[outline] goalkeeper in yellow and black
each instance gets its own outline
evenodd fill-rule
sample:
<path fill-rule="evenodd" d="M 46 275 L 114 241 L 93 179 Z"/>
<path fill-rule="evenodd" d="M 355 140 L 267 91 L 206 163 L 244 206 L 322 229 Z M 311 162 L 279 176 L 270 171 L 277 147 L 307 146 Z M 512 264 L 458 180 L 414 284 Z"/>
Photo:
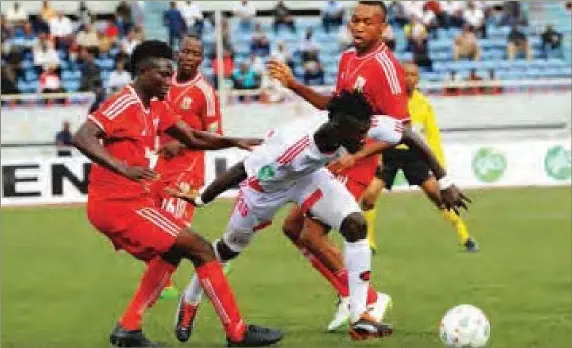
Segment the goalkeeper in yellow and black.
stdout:
<path fill-rule="evenodd" d="M 474 252 L 479 250 L 477 242 L 470 236 L 466 225 L 462 218 L 452 211 L 444 209 L 441 202 L 439 184 L 427 165 L 413 152 L 405 145 L 400 145 L 395 148 L 385 150 L 382 154 L 382 164 L 377 172 L 376 179 L 372 181 L 361 199 L 361 203 L 364 208 L 364 214 L 368 220 L 368 238 L 371 249 L 376 250 L 374 237 L 375 215 L 374 204 L 383 187 L 391 189 L 398 170 L 402 170 L 409 184 L 419 186 L 433 203 L 438 207 L 443 218 L 454 227 L 461 243 L 467 251 Z M 445 162 L 440 133 L 433 109 L 427 97 L 416 88 L 419 81 L 419 69 L 414 63 L 404 63 L 403 67 L 405 71 L 405 82 L 409 98 L 408 107 L 413 129 L 423 133 L 428 144 L 442 165 L 445 167 Z"/>

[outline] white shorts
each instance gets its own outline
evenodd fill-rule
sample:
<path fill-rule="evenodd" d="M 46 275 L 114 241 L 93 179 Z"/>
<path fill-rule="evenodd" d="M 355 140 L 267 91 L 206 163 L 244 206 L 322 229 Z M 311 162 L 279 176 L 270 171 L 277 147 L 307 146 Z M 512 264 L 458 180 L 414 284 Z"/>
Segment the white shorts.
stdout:
<path fill-rule="evenodd" d="M 260 188 L 254 187 L 245 182 L 241 187 L 234 209 L 223 238 L 224 242 L 235 252 L 239 252 L 247 246 L 255 232 L 269 225 L 277 210 L 288 203 L 292 202 L 300 206 L 303 212 L 310 212 L 315 218 L 332 227 L 339 230 L 344 219 L 352 213 L 361 212 L 359 205 L 349 191 L 327 169 L 323 168 L 301 179 L 288 189 L 274 192 L 262 192 Z"/>

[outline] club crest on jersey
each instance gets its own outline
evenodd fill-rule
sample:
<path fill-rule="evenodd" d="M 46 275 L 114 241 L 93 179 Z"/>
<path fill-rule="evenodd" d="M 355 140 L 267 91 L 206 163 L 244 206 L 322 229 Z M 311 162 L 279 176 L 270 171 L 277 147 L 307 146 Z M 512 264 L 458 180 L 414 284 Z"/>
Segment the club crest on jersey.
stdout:
<path fill-rule="evenodd" d="M 183 110 L 189 110 L 192 103 L 192 101 L 193 101 L 191 97 L 187 96 L 185 96 L 182 100 L 180 104 L 180 108 Z"/>
<path fill-rule="evenodd" d="M 266 165 L 259 169 L 257 176 L 257 178 L 261 181 L 263 181 L 271 179 L 276 175 L 275 169 L 270 165 Z"/>
<path fill-rule="evenodd" d="M 361 76 L 358 76 L 354 84 L 354 89 L 361 92 L 363 89 L 365 85 L 366 81 L 366 79 Z"/>

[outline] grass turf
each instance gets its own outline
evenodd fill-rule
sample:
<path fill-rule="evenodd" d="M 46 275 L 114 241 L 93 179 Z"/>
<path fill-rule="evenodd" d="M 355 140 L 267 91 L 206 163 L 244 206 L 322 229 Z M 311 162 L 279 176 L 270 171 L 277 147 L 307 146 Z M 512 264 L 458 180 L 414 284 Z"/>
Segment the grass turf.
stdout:
<path fill-rule="evenodd" d="M 278 215 L 274 226 L 260 233 L 246 252 L 234 263 L 230 278 L 243 313 L 249 322 L 278 327 L 288 332 L 281 347 L 441 347 L 437 333 L 438 322 L 447 309 L 462 302 L 482 307 L 492 323 L 491 347 L 569 347 L 571 343 L 571 188 L 565 187 L 488 190 L 471 192 L 474 203 L 467 217 L 469 228 L 481 245 L 482 253 L 468 255 L 456 243 L 456 236 L 420 193 L 387 195 L 380 200 L 377 226 L 378 252 L 373 259 L 373 281 L 377 288 L 392 295 L 395 303 L 389 319 L 397 327 L 394 336 L 389 339 L 352 343 L 345 332 L 326 334 L 324 330 L 334 311 L 335 296 L 328 286 L 279 231 L 285 210 Z M 89 225 L 82 207 L 3 208 L 1 216 L 1 347 L 109 347 L 107 336 L 138 283 L 143 267 L 124 253 L 116 254 L 108 242 Z M 196 347 L 222 346 L 224 335 L 209 303 L 202 307 L 195 333 L 188 345 L 179 345 L 171 334 L 176 301 L 160 301 L 146 317 L 145 330 L 151 338 L 164 341 L 175 347 L 191 346 Z M 199 212 L 194 226 L 211 239 L 222 233 L 232 205 L 227 201 L 221 201 Z M 193 270 L 186 262 L 176 274 L 175 281 L 181 289 Z"/>

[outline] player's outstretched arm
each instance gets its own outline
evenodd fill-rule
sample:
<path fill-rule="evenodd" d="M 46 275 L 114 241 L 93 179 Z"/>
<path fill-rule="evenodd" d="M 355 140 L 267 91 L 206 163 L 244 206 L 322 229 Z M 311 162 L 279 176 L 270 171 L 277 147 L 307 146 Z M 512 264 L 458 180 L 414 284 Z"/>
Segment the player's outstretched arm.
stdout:
<path fill-rule="evenodd" d="M 272 59 L 267 62 L 267 67 L 271 76 L 281 82 L 284 86 L 303 98 L 319 110 L 326 110 L 330 97 L 318 93 L 313 89 L 303 84 L 296 80 L 289 66 L 284 63 L 274 59 Z"/>
<path fill-rule="evenodd" d="M 423 138 L 409 127 L 406 127 L 403 132 L 402 143 L 408 145 L 412 151 L 416 151 L 420 154 L 421 158 L 425 160 L 438 181 L 441 192 L 441 197 L 445 208 L 454 210 L 459 215 L 459 208 L 468 209 L 467 204 L 472 201 L 461 191 L 455 186 L 451 178 L 447 176 L 447 173 Z"/>
<path fill-rule="evenodd" d="M 95 123 L 87 119 L 74 135 L 72 141 L 75 147 L 87 157 L 94 162 L 110 170 L 126 177 L 129 179 L 136 181 L 148 179 L 155 179 L 158 174 L 147 168 L 143 167 L 129 166 L 124 163 L 107 152 L 99 140 L 105 137 L 105 132 Z"/>
<path fill-rule="evenodd" d="M 167 188 L 166 191 L 173 196 L 187 200 L 197 206 L 201 206 L 209 203 L 215 199 L 218 196 L 227 190 L 237 185 L 248 177 L 243 162 L 241 161 L 233 166 L 225 172 L 220 175 L 200 193 L 195 190 L 184 191 L 180 188 Z"/>
<path fill-rule="evenodd" d="M 259 145 L 263 139 L 226 137 L 206 132 L 194 130 L 183 121 L 177 121 L 174 125 L 166 130 L 167 134 L 168 134 L 185 144 L 188 148 L 204 150 L 215 150 L 234 147 L 250 150 L 254 146 Z"/>

